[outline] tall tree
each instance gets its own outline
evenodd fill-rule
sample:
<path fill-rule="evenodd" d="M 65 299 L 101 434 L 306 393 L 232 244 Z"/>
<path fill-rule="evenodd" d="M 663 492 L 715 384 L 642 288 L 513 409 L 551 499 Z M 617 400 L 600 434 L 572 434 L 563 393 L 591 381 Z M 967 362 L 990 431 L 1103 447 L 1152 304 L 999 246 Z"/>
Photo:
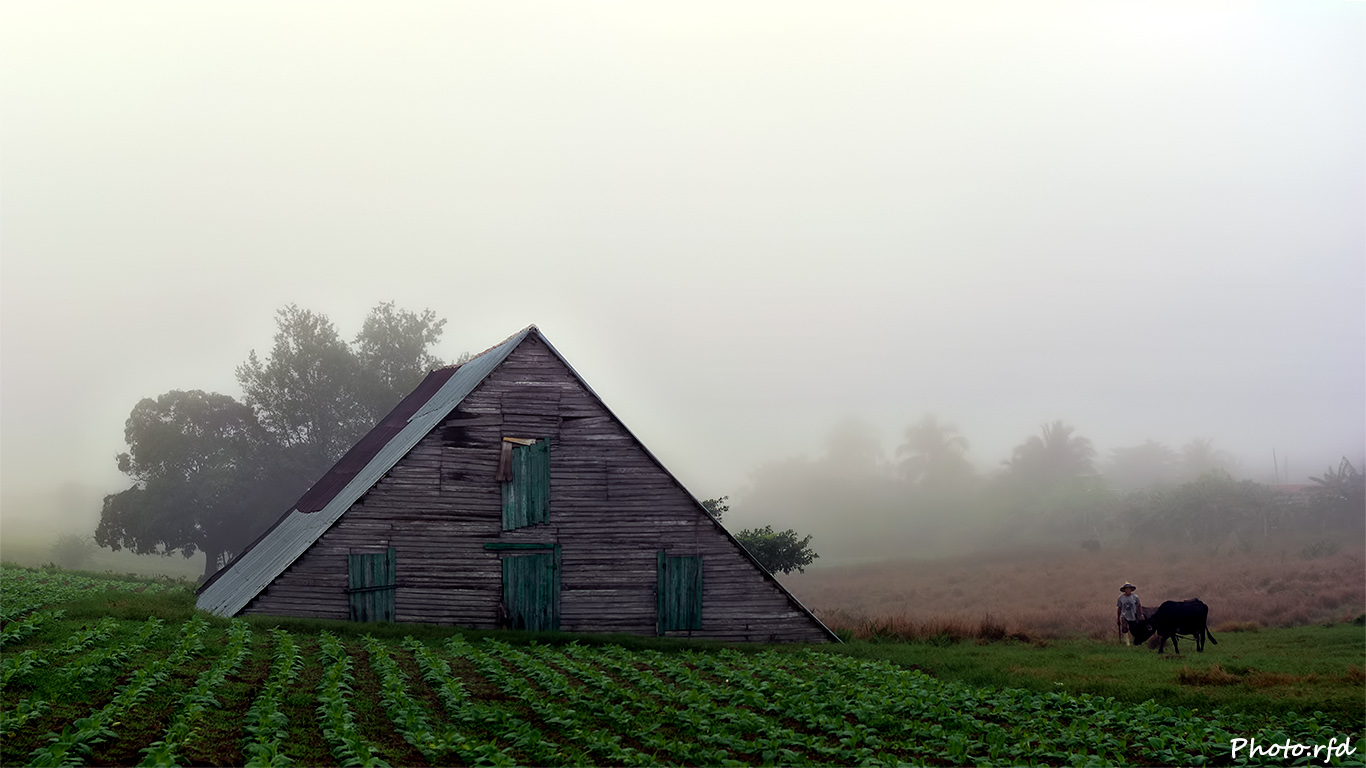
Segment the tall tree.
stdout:
<path fill-rule="evenodd" d="M 1210 472 L 1229 472 L 1231 460 L 1226 452 L 1214 448 L 1211 438 L 1196 438 L 1183 447 L 1180 460 L 1180 475 L 1186 481 L 1194 480 Z"/>
<path fill-rule="evenodd" d="M 330 466 L 417 384 L 428 371 L 443 364 L 429 349 L 439 341 L 445 322 L 426 309 L 420 314 L 398 309 L 391 302 L 378 304 L 369 314 L 353 346 L 344 342 L 327 316 L 290 305 L 277 313 L 277 332 L 269 357 L 262 361 L 253 350 L 236 372 L 248 405 L 256 412 L 262 424 L 287 449 L 296 471 L 315 476 Z"/>
<path fill-rule="evenodd" d="M 245 402 L 281 445 L 302 460 L 300 469 L 317 473 L 341 456 L 372 424 L 369 410 L 361 404 L 360 370 L 355 356 L 326 316 L 290 305 L 277 312 L 277 331 L 271 353 L 263 362 L 252 349 L 247 362 L 237 368 L 237 379 L 245 395 Z"/>
<path fill-rule="evenodd" d="M 384 302 L 373 309 L 352 346 L 344 342 L 327 316 L 290 305 L 278 312 L 274 347 L 264 360 L 253 351 L 236 373 L 245 394 L 245 403 L 214 393 L 176 391 L 137 404 L 124 432 L 131 451 L 119 457 L 119 468 L 136 482 L 130 489 L 106 497 L 96 540 L 103 546 L 126 547 L 142 554 L 203 551 L 207 555 L 206 576 L 252 540 L 334 462 L 441 361 L 430 353 L 445 323 L 428 310 L 416 314 Z"/>
<path fill-rule="evenodd" d="M 927 415 L 904 431 L 904 441 L 895 451 L 900 460 L 900 471 L 904 477 L 914 483 L 941 486 L 958 483 L 973 475 L 973 468 L 965 456 L 969 441 L 958 433 L 955 426 L 939 422 L 933 415 Z"/>
<path fill-rule="evenodd" d="M 1031 436 L 1023 443 L 1015 448 L 1011 459 L 1007 463 L 1012 474 L 1023 479 L 1046 485 L 1096 475 L 1093 462 L 1096 452 L 1090 440 L 1075 434 L 1074 428 L 1060 420 L 1042 426 L 1040 435 Z"/>
<path fill-rule="evenodd" d="M 403 396 L 417 386 L 428 372 L 446 364 L 429 350 L 440 340 L 446 321 L 438 318 L 430 309 L 417 313 L 395 307 L 394 302 L 384 302 L 372 309 L 354 340 L 354 351 L 360 374 L 358 385 L 361 404 L 366 408 L 370 422 L 376 422 L 391 410 Z"/>
<path fill-rule="evenodd" d="M 876 428 L 867 422 L 851 417 L 839 423 L 826 434 L 824 442 L 825 454 L 824 464 L 835 473 L 850 476 L 859 476 L 878 473 L 883 454 Z"/>
<path fill-rule="evenodd" d="M 1366 507 L 1366 474 L 1356 468 L 1350 461 L 1343 457 L 1336 471 L 1330 466 L 1321 476 L 1310 478 L 1316 485 L 1313 501 L 1313 512 L 1321 528 L 1358 532 L 1366 525 L 1366 516 L 1362 515 Z"/>
<path fill-rule="evenodd" d="M 1170 448 L 1153 440 L 1147 440 L 1141 445 L 1114 449 L 1103 473 L 1110 485 L 1121 491 L 1132 491 L 1158 485 L 1171 485 L 1179 479 L 1179 455 Z"/>
<path fill-rule="evenodd" d="M 128 490 L 106 496 L 95 539 L 98 544 L 117 550 L 125 547 L 136 553 L 168 555 L 178 550 L 187 558 L 199 550 L 206 554 L 206 576 L 212 574 L 221 560 L 244 547 L 280 509 L 263 506 L 260 501 L 281 490 L 279 484 L 289 482 L 277 472 L 275 444 L 249 407 L 225 395 L 196 390 L 171 392 L 137 403 L 126 423 L 125 438 L 131 450 L 118 456 L 118 468 L 135 481 Z"/>

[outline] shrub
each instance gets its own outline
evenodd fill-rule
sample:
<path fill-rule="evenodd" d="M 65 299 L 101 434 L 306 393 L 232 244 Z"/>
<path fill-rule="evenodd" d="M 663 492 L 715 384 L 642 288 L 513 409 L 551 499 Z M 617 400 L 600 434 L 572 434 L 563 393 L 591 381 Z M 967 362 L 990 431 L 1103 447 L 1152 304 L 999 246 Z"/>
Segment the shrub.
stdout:
<path fill-rule="evenodd" d="M 50 550 L 54 563 L 62 568 L 70 570 L 79 570 L 85 568 L 93 559 L 97 548 L 91 536 L 70 532 L 60 535 L 51 546 Z"/>

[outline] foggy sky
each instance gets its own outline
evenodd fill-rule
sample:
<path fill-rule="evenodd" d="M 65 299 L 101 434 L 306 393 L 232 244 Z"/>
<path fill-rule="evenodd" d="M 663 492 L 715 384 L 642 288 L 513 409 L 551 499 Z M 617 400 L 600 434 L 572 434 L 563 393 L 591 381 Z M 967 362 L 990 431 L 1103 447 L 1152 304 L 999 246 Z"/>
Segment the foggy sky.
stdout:
<path fill-rule="evenodd" d="M 891 453 L 903 429 L 929 411 L 960 427 L 980 468 L 994 467 L 1043 422 L 1064 418 L 1102 452 L 1155 439 L 1176 447 L 1198 436 L 1237 456 L 1249 476 L 1268 475 L 1273 448 L 1299 477 L 1366 454 L 1366 3 L 1299 0 L 1283 3 L 1208 2 L 503 4 L 447 3 L 6 3 L 0 10 L 0 479 L 6 496 L 75 481 L 114 491 L 128 486 L 113 464 L 132 405 L 169 390 L 200 388 L 241 396 L 232 373 L 252 349 L 269 351 L 276 310 L 291 302 L 329 315 L 348 339 L 380 300 L 448 318 L 442 356 L 482 350 L 534 322 L 647 446 L 699 497 L 736 493 L 759 462 L 818 450 L 823 433 L 848 416 L 873 422 Z"/>

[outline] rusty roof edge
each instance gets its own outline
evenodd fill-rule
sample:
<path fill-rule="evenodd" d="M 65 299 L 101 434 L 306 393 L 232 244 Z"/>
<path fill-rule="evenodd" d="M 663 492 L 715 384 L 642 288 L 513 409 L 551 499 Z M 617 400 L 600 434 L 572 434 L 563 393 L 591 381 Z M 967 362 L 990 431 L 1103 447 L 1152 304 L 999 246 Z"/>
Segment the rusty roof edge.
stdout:
<path fill-rule="evenodd" d="M 530 325 L 523 333 L 534 331 L 537 336 L 566 367 L 626 432 L 656 465 L 663 469 L 670 479 L 692 499 L 697 508 L 757 567 L 761 574 L 783 593 L 791 602 L 820 626 L 834 642 L 843 643 L 843 641 L 794 595 L 749 552 L 722 523 L 709 513 L 697 498 L 649 449 L 610 408 L 604 399 L 597 394 L 584 378 L 573 366 L 538 329 L 535 325 Z"/>
<path fill-rule="evenodd" d="M 242 610 L 305 552 L 366 492 L 371 488 L 502 362 L 535 327 L 529 326 L 488 351 L 462 365 L 409 421 L 323 509 L 306 514 L 294 508 L 268 536 L 225 568 L 221 578 L 206 586 L 197 599 L 197 608 L 228 618 Z M 280 543 L 269 547 L 267 541 Z"/>

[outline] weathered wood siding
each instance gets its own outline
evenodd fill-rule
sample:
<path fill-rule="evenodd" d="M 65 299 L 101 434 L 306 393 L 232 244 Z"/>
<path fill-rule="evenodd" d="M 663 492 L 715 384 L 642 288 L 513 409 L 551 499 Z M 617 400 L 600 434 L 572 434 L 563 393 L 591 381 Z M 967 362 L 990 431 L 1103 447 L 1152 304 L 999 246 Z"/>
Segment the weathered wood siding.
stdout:
<path fill-rule="evenodd" d="M 251 603 L 243 612 L 347 619 L 347 555 L 355 548 L 395 547 L 397 559 L 396 620 L 495 628 L 501 594 L 501 558 L 516 554 L 485 549 L 486 542 L 561 544 L 561 630 L 583 632 L 625 632 L 652 636 L 657 630 L 657 552 L 662 549 L 670 556 L 699 555 L 703 558 L 703 614 L 701 631 L 669 633 L 737 641 L 826 641 L 830 637 L 724 534 L 669 473 L 659 466 L 539 338 L 529 336 L 503 363 L 303 555 Z M 551 439 L 550 523 L 502 531 L 501 488 L 495 478 L 503 436 Z"/>

